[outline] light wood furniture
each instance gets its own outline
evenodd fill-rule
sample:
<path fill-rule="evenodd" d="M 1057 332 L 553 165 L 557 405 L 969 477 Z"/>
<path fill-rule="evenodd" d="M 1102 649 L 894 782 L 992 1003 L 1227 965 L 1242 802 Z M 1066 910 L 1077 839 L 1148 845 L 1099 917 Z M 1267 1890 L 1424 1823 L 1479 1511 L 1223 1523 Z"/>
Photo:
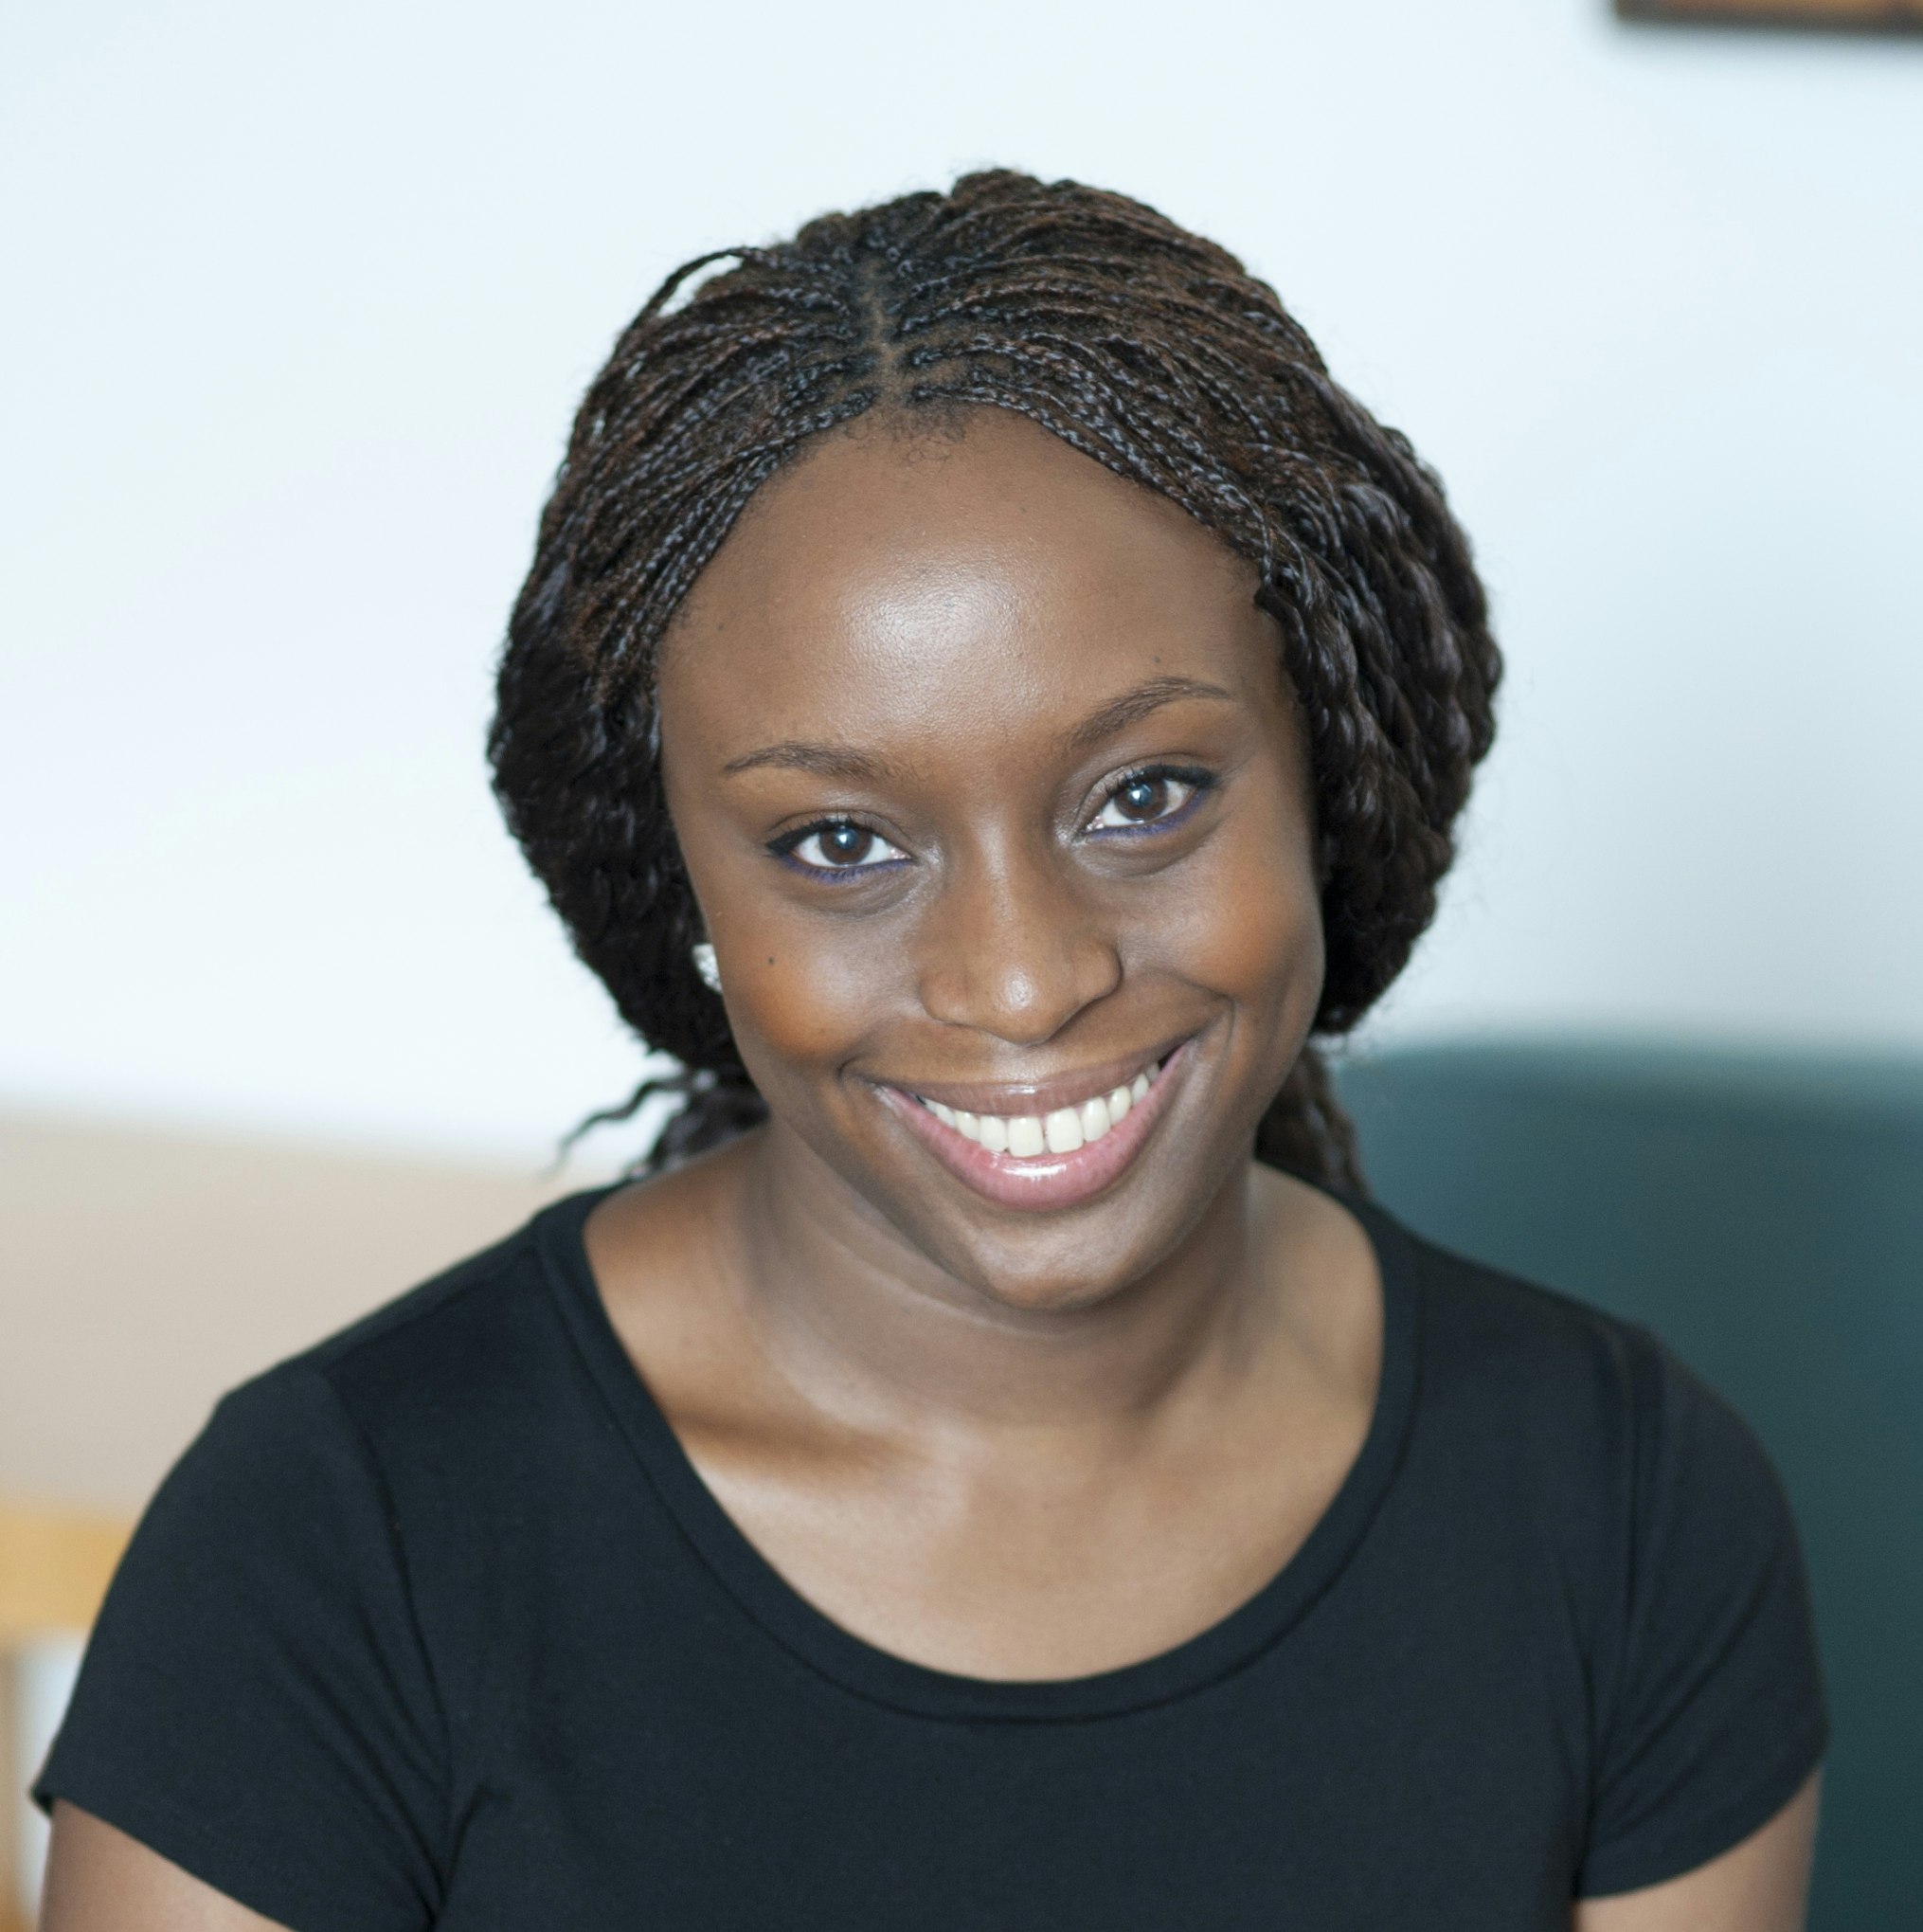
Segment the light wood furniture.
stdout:
<path fill-rule="evenodd" d="M 26 1767 L 19 1765 L 18 1659 L 24 1648 L 45 1637 L 82 1633 L 90 1627 L 132 1526 L 125 1519 L 92 1511 L 38 1508 L 0 1498 L 0 1744 L 12 1784 Z M 25 1932 L 20 1818 L 9 1804 L 0 1832 L 0 1932 Z"/>
<path fill-rule="evenodd" d="M 125 1518 L 96 1511 L 38 1507 L 0 1498 L 0 1646 L 10 1650 L 40 1635 L 83 1631 L 90 1627 L 132 1526 Z"/>

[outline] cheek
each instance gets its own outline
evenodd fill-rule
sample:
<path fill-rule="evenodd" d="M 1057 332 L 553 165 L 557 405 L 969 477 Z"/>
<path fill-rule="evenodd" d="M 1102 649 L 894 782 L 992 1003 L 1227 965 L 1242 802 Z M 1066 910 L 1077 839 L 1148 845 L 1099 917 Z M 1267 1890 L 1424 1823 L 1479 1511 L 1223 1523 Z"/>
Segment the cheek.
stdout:
<path fill-rule="evenodd" d="M 1320 900 L 1309 844 L 1297 813 L 1247 814 L 1212 843 L 1204 863 L 1189 870 L 1179 895 L 1157 923 L 1168 966 L 1182 978 L 1253 1009 L 1273 1008 L 1305 1027 L 1320 999 L 1325 954 Z"/>
<path fill-rule="evenodd" d="M 718 951 L 731 1029 L 750 1074 L 764 1092 L 797 1089 L 816 1070 L 844 1058 L 867 1016 L 876 1011 L 877 980 L 894 950 L 857 939 L 861 922 L 808 916 L 772 888 L 761 855 L 745 853 L 723 834 L 704 836 L 709 829 L 698 811 L 682 833 L 682 851 L 709 936 Z"/>
<path fill-rule="evenodd" d="M 895 947 L 860 942 L 860 927 L 743 908 L 737 914 L 715 918 L 712 934 L 725 966 L 728 1002 L 737 1044 L 756 1079 L 790 1084 L 794 1075 L 833 1066 L 847 1057 L 883 1004 Z"/>

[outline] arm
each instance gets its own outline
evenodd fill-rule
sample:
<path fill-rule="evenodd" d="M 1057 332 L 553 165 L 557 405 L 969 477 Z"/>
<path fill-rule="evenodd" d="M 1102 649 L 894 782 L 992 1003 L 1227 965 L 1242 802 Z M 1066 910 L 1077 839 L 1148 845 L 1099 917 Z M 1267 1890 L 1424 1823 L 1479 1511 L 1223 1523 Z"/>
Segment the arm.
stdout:
<path fill-rule="evenodd" d="M 1577 1901 L 1572 1932 L 1803 1932 L 1818 1812 L 1819 1776 L 1814 1774 L 1786 1807 L 1749 1837 L 1711 1861 L 1672 1880 L 1629 1892 Z"/>
<path fill-rule="evenodd" d="M 296 1363 L 226 1399 L 149 1506 L 94 1628 L 72 1699 L 34 1791 L 55 1815 L 45 1923 L 57 1932 L 261 1932 L 273 1926 L 350 1925 L 366 1932 L 424 1932 L 439 1887 L 442 1734 L 433 1676 L 421 1646 L 383 1481 L 357 1426 L 323 1376 Z"/>
<path fill-rule="evenodd" d="M 56 1804 L 39 1932 L 286 1932 L 284 1928 L 231 1900 L 111 1825 L 63 1800 Z"/>

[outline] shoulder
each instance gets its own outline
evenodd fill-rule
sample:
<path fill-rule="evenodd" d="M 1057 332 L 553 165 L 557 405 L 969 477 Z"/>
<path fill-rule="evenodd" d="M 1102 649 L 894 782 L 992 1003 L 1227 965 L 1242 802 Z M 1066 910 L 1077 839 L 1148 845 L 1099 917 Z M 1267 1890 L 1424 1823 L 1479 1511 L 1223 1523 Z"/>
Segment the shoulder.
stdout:
<path fill-rule="evenodd" d="M 1579 1888 L 1585 1895 L 1637 1888 L 1691 1869 L 1755 1830 L 1789 1799 L 1821 1757 L 1828 1730 L 1798 1535 L 1781 1484 L 1761 1444 L 1734 1410 L 1646 1327 L 1426 1242 L 1366 1203 L 1362 1211 L 1419 1333 L 1410 1471 L 1437 1565 L 1469 1562 L 1491 1585 L 1479 1603 L 1523 1601 L 1537 1640 L 1566 1631 L 1588 1758 L 1590 1831 Z"/>
<path fill-rule="evenodd" d="M 525 1390 L 564 1337 L 559 1309 L 568 1256 L 578 1249 L 580 1224 L 604 1189 L 558 1201 L 495 1244 L 449 1267 L 236 1390 L 227 1401 L 258 1407 L 270 1404 L 276 1393 L 305 1381 L 324 1384 L 350 1416 L 370 1425 L 403 1421 L 412 1412 L 430 1412 L 445 1420 L 453 1411 Z"/>
<path fill-rule="evenodd" d="M 416 1514 L 404 1502 L 430 1508 L 456 1489 L 471 1490 L 505 1440 L 525 1435 L 541 1413 L 579 1418 L 582 1368 L 563 1304 L 566 1286 L 555 1279 L 557 1263 L 592 1198 L 575 1197 L 550 1207 L 495 1245 L 458 1263 L 315 1345 L 226 1393 L 156 1501 L 195 1499 L 205 1508 L 217 1491 L 234 1506 L 271 1513 L 275 1497 L 320 1484 L 336 1495 L 366 1493 L 391 1518 Z"/>
<path fill-rule="evenodd" d="M 1563 1292 L 1443 1248 L 1413 1233 L 1377 1206 L 1362 1210 L 1379 1247 L 1391 1251 L 1385 1272 L 1399 1271 L 1416 1306 L 1427 1400 L 1451 1409 L 1467 1408 L 1537 1429 L 1550 1439 L 1587 1437 L 1591 1449 L 1606 1437 L 1629 1453 L 1641 1442 L 1673 1435 L 1678 1426 L 1722 1435 L 1753 1449 L 1753 1439 L 1732 1409 L 1649 1328 Z"/>
<path fill-rule="evenodd" d="M 495 1606 L 548 1498 L 531 1492 L 526 1472 L 587 1415 L 546 1250 L 566 1231 L 569 1201 L 322 1343 L 231 1391 L 153 1497 L 108 1591 L 63 1726 L 35 1791 L 44 1805 L 63 1797 L 282 1924 L 418 1925 L 440 1881 L 454 1755 L 476 1748 L 496 1705 L 477 1693 Z"/>
<path fill-rule="evenodd" d="M 320 1652 L 340 1666 L 426 1686 L 421 1648 L 473 1634 L 463 1607 L 486 1602 L 484 1585 L 527 1543 L 548 1499 L 597 1454 L 605 1435 L 556 1268 L 591 1197 L 577 1197 L 545 1211 L 518 1232 L 227 1394 L 147 1506 L 95 1632 L 94 1697 L 129 1695 L 155 1647 L 195 1656 L 216 1635 L 237 1658 L 252 1657 L 263 1681 L 284 1665 L 297 1677 Z"/>
<path fill-rule="evenodd" d="M 1571 1296 L 1443 1249 L 1365 1203 L 1362 1215 L 1409 1309 L 1416 1379 L 1411 1446 L 1426 1487 L 1525 1541 L 1586 1581 L 1580 1592 L 1606 1623 L 1632 1616 L 1652 1577 L 1714 1579 L 1795 1560 L 1793 1527 L 1778 1476 L 1760 1442 L 1735 1410 L 1651 1330 Z"/>

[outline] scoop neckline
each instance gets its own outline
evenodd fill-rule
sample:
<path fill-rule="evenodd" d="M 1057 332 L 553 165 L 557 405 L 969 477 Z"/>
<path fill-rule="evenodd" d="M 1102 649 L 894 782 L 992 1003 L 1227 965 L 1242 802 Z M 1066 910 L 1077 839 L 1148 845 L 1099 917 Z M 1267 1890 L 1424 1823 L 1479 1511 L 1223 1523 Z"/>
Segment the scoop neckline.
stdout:
<path fill-rule="evenodd" d="M 584 1221 L 612 1185 L 570 1196 L 538 1214 L 532 1229 L 547 1281 L 599 1394 L 657 1498 L 697 1556 L 757 1626 L 814 1670 L 868 1701 L 933 1719 L 1041 1723 L 1084 1721 L 1123 1715 L 1191 1696 L 1247 1666 L 1281 1640 L 1332 1587 L 1359 1546 L 1399 1467 L 1414 1404 L 1419 1312 L 1413 1243 L 1398 1223 L 1369 1201 L 1323 1187 L 1360 1221 L 1375 1252 L 1383 1300 L 1382 1353 L 1373 1414 L 1360 1449 L 1331 1501 L 1296 1551 L 1252 1596 L 1204 1630 L 1166 1650 L 1128 1665 L 1069 1678 L 1005 1680 L 948 1671 L 892 1653 L 847 1631 L 802 1597 L 746 1537 L 702 1478 L 620 1339 L 587 1258 Z"/>

